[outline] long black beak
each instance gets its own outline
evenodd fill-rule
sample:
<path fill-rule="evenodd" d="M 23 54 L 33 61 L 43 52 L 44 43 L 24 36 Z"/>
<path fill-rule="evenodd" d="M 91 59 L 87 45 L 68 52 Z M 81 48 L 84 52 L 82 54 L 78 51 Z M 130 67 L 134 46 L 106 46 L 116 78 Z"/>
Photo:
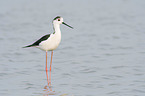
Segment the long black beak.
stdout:
<path fill-rule="evenodd" d="M 74 28 L 69 25 L 63 22 L 61 23 L 73 29 Z"/>

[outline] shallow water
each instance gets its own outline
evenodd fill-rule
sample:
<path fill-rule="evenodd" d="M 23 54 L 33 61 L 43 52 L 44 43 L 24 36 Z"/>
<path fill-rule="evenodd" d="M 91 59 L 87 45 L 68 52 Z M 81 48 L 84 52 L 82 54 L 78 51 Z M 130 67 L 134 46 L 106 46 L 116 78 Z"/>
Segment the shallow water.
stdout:
<path fill-rule="evenodd" d="M 63 0 L 59 1 L 57 0 L 0 0 L 0 44 L 1 42 L 0 51 L 0 96 L 70 96 L 145 96 L 145 69 L 145 24 L 145 1 L 141 0 L 84 0 Z M 44 88 L 47 84 L 45 72 L 45 52 L 35 48 L 24 49 L 21 47 L 32 43 L 45 34 L 54 32 L 51 23 L 53 18 L 58 15 L 61 15 L 64 19 L 65 22 L 74 27 L 73 30 L 65 26 L 61 25 L 62 39 L 60 46 L 54 51 L 54 55 L 52 69 L 52 89 L 48 88 L 48 90 Z M 49 61 L 50 56 L 48 58 Z"/>

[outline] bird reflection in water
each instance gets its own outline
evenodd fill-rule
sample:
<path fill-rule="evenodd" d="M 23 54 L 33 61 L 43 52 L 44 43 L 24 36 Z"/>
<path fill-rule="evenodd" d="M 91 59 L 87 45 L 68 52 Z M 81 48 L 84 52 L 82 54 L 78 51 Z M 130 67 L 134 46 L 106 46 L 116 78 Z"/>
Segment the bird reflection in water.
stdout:
<path fill-rule="evenodd" d="M 52 91 L 52 87 L 50 86 L 46 86 L 48 85 L 44 86 L 44 91 L 43 96 L 53 96 L 51 95 L 58 96 L 73 96 L 75 95 L 71 95 L 66 93 L 60 94 L 60 93 L 53 90 Z"/>
<path fill-rule="evenodd" d="M 56 95 L 56 92 L 52 90 L 51 86 L 47 86 L 47 84 L 44 88 L 44 92 L 43 96 Z"/>
<path fill-rule="evenodd" d="M 53 96 L 51 95 L 58 96 L 75 96 L 73 95 L 68 95 L 67 93 L 59 94 L 60 93 L 53 90 L 52 91 L 52 87 L 50 86 L 46 86 L 48 85 L 44 86 L 44 91 L 43 96 Z"/>

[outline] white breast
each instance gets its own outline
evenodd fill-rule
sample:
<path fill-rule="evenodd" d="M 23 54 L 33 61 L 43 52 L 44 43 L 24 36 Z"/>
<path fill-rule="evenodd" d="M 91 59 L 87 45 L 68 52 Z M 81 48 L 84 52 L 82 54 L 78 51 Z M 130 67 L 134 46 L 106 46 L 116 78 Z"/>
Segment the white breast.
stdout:
<path fill-rule="evenodd" d="M 46 51 L 50 51 L 55 50 L 58 46 L 61 40 L 61 32 L 60 34 L 58 33 L 54 33 L 56 34 L 51 34 L 49 38 L 47 40 L 43 41 L 39 44 L 39 48 Z"/>

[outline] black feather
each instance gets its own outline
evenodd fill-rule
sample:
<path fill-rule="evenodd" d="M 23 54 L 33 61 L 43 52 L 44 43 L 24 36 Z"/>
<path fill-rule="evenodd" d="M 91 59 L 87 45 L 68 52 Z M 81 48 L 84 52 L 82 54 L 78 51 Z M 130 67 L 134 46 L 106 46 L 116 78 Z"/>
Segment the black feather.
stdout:
<path fill-rule="evenodd" d="M 39 45 L 42 41 L 47 40 L 50 36 L 50 34 L 48 34 L 42 37 L 38 40 L 32 44 L 24 47 L 22 48 L 30 47 L 39 46 Z"/>
<path fill-rule="evenodd" d="M 53 19 L 54 20 L 55 20 L 59 18 L 61 18 L 61 16 L 58 16 Z"/>

